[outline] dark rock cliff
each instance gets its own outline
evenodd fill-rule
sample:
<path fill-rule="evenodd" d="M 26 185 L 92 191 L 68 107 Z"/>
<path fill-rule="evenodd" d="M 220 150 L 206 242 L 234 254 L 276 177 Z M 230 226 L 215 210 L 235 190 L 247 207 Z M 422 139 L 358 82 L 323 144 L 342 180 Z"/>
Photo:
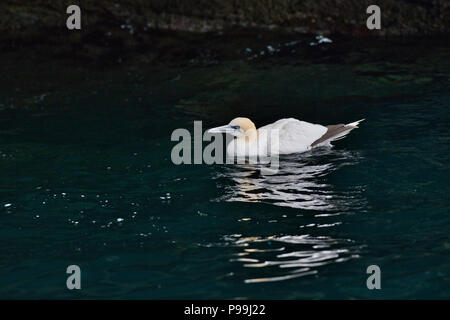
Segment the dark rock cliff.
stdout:
<path fill-rule="evenodd" d="M 0 5 L 0 49 L 3 53 L 16 48 L 41 48 L 47 56 L 77 56 L 90 59 L 94 57 L 112 57 L 116 59 L 132 52 L 140 54 L 144 59 L 151 62 L 160 61 L 162 56 L 166 59 L 190 59 L 210 50 L 227 47 L 227 43 L 243 36 L 247 39 L 253 39 L 270 34 L 276 34 L 275 38 L 282 38 L 281 34 L 289 34 L 298 37 L 304 34 L 317 34 L 352 37 L 391 36 L 419 36 L 448 35 L 449 25 L 450 1 L 446 0 L 240 0 L 126 0 L 119 1 L 101 0 L 35 0 L 31 1 L 15 0 L 3 0 Z M 69 4 L 77 4 L 81 7 L 82 31 L 69 31 L 66 27 L 67 14 L 66 9 Z M 366 8 L 372 4 L 377 4 L 381 9 L 381 30 L 368 30 L 366 26 L 367 13 Z M 30 55 L 39 55 L 36 50 L 29 50 Z M 227 50 L 223 49 L 220 54 L 228 56 Z"/>
<path fill-rule="evenodd" d="M 449 14 L 450 2 L 445 0 L 284 0 L 133 0 L 112 1 L 108 0 L 62 0 L 58 1 L 46 0 L 25 1 L 21 0 L 4 0 L 0 6 L 0 28 L 3 32 L 36 31 L 44 29 L 63 28 L 65 24 L 67 5 L 76 4 L 81 7 L 83 15 L 83 25 L 87 28 L 92 28 L 98 25 L 113 27 L 131 26 L 137 31 L 142 28 L 163 29 L 198 32 L 216 31 L 235 26 L 293 30 L 299 32 L 310 32 L 335 33 L 357 35 L 424 35 L 446 33 L 449 29 Z M 382 14 L 382 30 L 373 32 L 366 29 L 365 22 L 367 18 L 366 9 L 371 3 L 380 6 Z"/>

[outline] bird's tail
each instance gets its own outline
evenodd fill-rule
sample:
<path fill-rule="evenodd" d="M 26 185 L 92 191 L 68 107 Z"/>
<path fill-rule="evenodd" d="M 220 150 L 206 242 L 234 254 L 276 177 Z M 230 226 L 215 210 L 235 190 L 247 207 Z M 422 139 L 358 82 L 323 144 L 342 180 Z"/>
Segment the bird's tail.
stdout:
<path fill-rule="evenodd" d="M 362 119 L 357 121 L 344 125 L 346 126 L 344 127 L 351 127 L 358 128 L 359 123 L 365 120 L 366 119 Z"/>
<path fill-rule="evenodd" d="M 356 128 L 358 128 L 359 123 L 365 120 L 366 119 L 362 119 L 348 124 L 343 124 L 333 125 L 327 126 L 327 131 L 322 137 L 315 141 L 311 144 L 311 147 L 321 146 L 330 144 L 330 142 L 335 141 L 342 139 L 352 130 Z"/>

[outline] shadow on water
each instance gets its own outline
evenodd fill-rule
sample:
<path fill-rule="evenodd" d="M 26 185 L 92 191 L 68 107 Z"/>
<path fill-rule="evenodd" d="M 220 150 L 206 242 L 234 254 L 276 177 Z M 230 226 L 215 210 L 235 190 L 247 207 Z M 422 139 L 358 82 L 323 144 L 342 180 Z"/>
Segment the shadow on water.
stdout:
<path fill-rule="evenodd" d="M 227 180 L 232 183 L 225 187 L 225 194 L 215 201 L 262 203 L 295 209 L 298 227 L 302 231 L 297 234 L 285 234 L 244 236 L 240 234 L 227 235 L 222 238 L 228 245 L 240 248 L 231 261 L 244 263 L 242 267 L 263 270 L 264 276 L 259 277 L 259 272 L 250 273 L 252 278 L 245 279 L 245 283 L 268 282 L 286 280 L 304 276 L 317 274 L 322 266 L 346 261 L 357 257 L 361 247 L 351 239 L 340 239 L 329 236 L 326 230 L 342 224 L 341 216 L 355 212 L 355 209 L 365 205 L 365 201 L 358 191 L 335 191 L 333 185 L 327 180 L 331 173 L 344 166 L 357 164 L 361 160 L 361 156 L 355 152 L 322 148 L 307 153 L 281 156 L 279 171 L 266 171 L 264 165 L 250 164 L 222 167 L 216 178 L 220 183 Z M 271 224 L 284 223 L 282 214 L 279 219 L 269 220 Z M 333 223 L 322 223 L 322 218 L 333 217 Z M 306 217 L 308 221 L 304 225 L 302 217 Z M 258 273 L 258 277 L 254 278 L 253 273 Z"/>

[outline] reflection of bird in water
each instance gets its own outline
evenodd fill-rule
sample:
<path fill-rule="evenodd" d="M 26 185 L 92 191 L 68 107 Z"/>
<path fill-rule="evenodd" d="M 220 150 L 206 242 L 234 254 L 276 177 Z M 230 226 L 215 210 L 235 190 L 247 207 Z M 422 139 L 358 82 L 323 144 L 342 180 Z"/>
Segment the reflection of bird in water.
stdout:
<path fill-rule="evenodd" d="M 360 194 L 361 190 L 353 188 L 345 191 L 339 191 L 327 179 L 328 175 L 340 167 L 358 162 L 360 157 L 357 153 L 326 148 L 322 148 L 307 153 L 284 155 L 280 158 L 280 168 L 275 172 L 267 169 L 267 164 L 248 164 L 217 167 L 219 171 L 216 177 L 219 183 L 225 185 L 225 194 L 216 201 L 257 202 L 294 208 L 295 216 L 289 217 L 285 215 L 278 217 L 276 210 L 268 219 L 266 228 L 262 228 L 260 219 L 257 228 L 246 228 L 244 232 L 238 230 L 233 234 L 224 236 L 223 240 L 228 245 L 238 248 L 230 259 L 231 262 L 241 263 L 244 268 L 240 273 L 245 283 L 253 283 L 287 281 L 318 274 L 324 266 L 357 258 L 362 247 L 350 239 L 331 237 L 326 230 L 342 224 L 342 214 L 353 212 L 355 208 L 366 205 Z M 305 211 L 313 212 L 313 215 L 306 215 Z M 246 223 L 253 223 L 250 218 Z M 267 235 L 268 230 L 271 235 Z"/>
<path fill-rule="evenodd" d="M 274 154 L 287 154 L 304 152 L 316 147 L 328 145 L 332 142 L 343 138 L 353 129 L 358 128 L 358 124 L 365 119 L 347 124 L 341 124 L 325 126 L 310 123 L 291 118 L 279 120 L 273 123 L 260 128 L 257 130 L 253 122 L 247 118 L 238 117 L 233 120 L 227 125 L 214 128 L 208 130 L 209 133 L 225 133 L 237 137 L 227 145 L 227 154 L 230 156 L 254 156 L 258 155 L 267 156 L 271 153 Z"/>
<path fill-rule="evenodd" d="M 253 269 L 250 276 L 253 277 L 257 274 L 264 274 L 264 277 L 251 278 L 245 280 L 246 283 L 269 282 L 287 280 L 310 275 L 317 274 L 320 267 L 333 263 L 338 263 L 359 257 L 358 252 L 362 248 L 349 239 L 337 239 L 327 236 L 314 236 L 306 234 L 300 235 L 290 235 L 263 237 L 244 237 L 235 234 L 235 235 L 224 236 L 224 240 L 232 245 L 243 249 L 231 261 L 242 262 L 244 267 Z M 265 272 L 257 272 L 262 269 L 270 269 Z"/>
<path fill-rule="evenodd" d="M 250 164 L 222 167 L 219 177 L 231 179 L 233 183 L 227 187 L 226 194 L 220 199 L 228 201 L 257 202 L 265 202 L 280 206 L 284 206 L 309 210 L 332 210 L 347 207 L 357 199 L 352 195 L 335 193 L 331 185 L 324 180 L 326 176 L 341 166 L 357 162 L 359 156 L 347 151 L 324 149 L 318 149 L 313 153 L 296 154 L 283 156 L 279 169 L 274 173 L 267 174 L 266 167 L 261 164 Z"/>
<path fill-rule="evenodd" d="M 280 158 L 280 166 L 277 171 L 267 170 L 267 164 L 257 163 L 218 167 L 217 180 L 225 185 L 225 194 L 217 201 L 257 202 L 294 208 L 292 212 L 296 213 L 294 218 L 271 216 L 267 222 L 272 235 L 267 236 L 267 229 L 260 233 L 261 227 L 253 229 L 245 235 L 240 231 L 222 238 L 229 245 L 239 248 L 230 261 L 241 263 L 245 270 L 241 271 L 245 283 L 253 283 L 287 281 L 306 276 L 316 275 L 326 265 L 358 258 L 361 247 L 352 240 L 335 238 L 327 234 L 326 230 L 342 224 L 341 214 L 352 211 L 357 207 L 366 205 L 360 194 L 361 190 L 355 188 L 339 192 L 327 179 L 328 175 L 342 166 L 357 163 L 360 157 L 357 153 L 326 148 L 322 148 L 307 153 L 284 155 Z M 298 223 L 296 229 L 289 228 L 283 223 L 289 218 L 289 227 Z M 314 215 L 303 215 L 304 211 L 313 211 Z"/>

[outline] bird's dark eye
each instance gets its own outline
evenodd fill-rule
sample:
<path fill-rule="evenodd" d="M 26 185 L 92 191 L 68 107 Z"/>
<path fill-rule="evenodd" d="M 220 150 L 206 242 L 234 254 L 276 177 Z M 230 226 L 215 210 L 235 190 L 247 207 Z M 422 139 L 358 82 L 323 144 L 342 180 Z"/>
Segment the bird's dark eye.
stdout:
<path fill-rule="evenodd" d="M 240 126 L 237 125 L 233 125 L 230 127 L 236 130 L 240 130 Z"/>

